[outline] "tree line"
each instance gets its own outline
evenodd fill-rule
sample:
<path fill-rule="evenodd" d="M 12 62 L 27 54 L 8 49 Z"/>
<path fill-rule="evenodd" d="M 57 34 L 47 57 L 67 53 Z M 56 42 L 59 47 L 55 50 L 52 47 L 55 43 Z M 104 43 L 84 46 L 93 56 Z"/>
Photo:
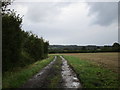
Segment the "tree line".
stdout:
<path fill-rule="evenodd" d="M 114 45 L 109 46 L 111 45 L 101 46 L 95 46 L 97 45 L 91 46 L 93 45 L 84 46 L 70 45 L 50 45 L 49 48 L 49 53 L 88 53 L 103 52 L 120 52 L 120 44 L 116 42 L 114 43 L 112 44 Z"/>
<path fill-rule="evenodd" d="M 7 9 L 5 8 L 10 4 L 12 4 L 9 2 L 2 2 L 2 12 L 1 10 L 2 16 L 2 68 L 3 73 L 9 70 L 12 70 L 17 67 L 22 67 L 28 64 L 30 64 L 38 60 L 41 60 L 48 57 L 48 48 L 49 42 L 44 40 L 42 37 L 40 38 L 36 35 L 31 32 L 25 32 L 25 31 L 21 29 L 22 24 L 22 17 L 19 16 L 19 14 L 15 14 L 17 13 L 13 10 Z"/>

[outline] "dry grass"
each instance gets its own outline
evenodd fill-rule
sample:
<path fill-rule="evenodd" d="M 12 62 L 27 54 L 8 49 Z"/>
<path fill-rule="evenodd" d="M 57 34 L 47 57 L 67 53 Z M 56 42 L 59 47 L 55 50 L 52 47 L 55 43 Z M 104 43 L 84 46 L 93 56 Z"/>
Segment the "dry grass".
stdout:
<path fill-rule="evenodd" d="M 120 53 L 68 53 L 63 55 L 70 55 L 78 57 L 82 60 L 89 60 L 93 62 L 93 64 L 99 65 L 103 67 L 107 68 L 115 72 L 118 72 L 118 68 L 120 68 L 118 65 L 118 54 L 120 54 Z"/>

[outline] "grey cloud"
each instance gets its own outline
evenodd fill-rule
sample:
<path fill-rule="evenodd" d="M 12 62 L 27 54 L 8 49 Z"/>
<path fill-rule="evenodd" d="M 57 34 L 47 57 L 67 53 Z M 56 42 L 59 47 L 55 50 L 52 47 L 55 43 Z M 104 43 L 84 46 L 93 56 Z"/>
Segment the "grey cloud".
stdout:
<path fill-rule="evenodd" d="M 66 3 L 58 2 L 60 3 L 52 2 L 37 2 L 39 3 L 34 2 L 36 3 L 31 3 L 31 4 L 28 9 L 28 14 L 27 12 L 28 20 L 30 20 L 32 22 L 41 22 L 45 21 L 49 22 L 50 20 L 50 22 L 54 20 L 54 19 L 58 17 L 55 17 L 60 14 L 61 10 L 61 8 L 65 7 L 65 6 L 70 4 L 71 3 Z"/>
<path fill-rule="evenodd" d="M 111 24 L 117 21 L 118 17 L 117 19 L 118 15 L 118 3 L 116 2 L 90 2 L 92 3 L 88 3 L 89 7 L 90 7 L 89 10 L 89 15 L 93 15 L 96 14 L 96 17 L 94 22 L 92 23 L 97 24 L 104 26 L 110 25 Z"/>
<path fill-rule="evenodd" d="M 72 3 L 73 4 L 65 3 L 28 3 L 30 4 L 25 4 L 27 8 L 27 12 L 25 14 L 23 25 L 23 27 L 22 28 L 27 31 L 31 31 L 35 34 L 37 34 L 40 38 L 41 36 L 45 38 L 45 40 L 49 40 L 50 44 L 76 44 L 80 45 L 91 44 L 95 44 L 99 45 L 110 44 L 117 40 L 117 27 L 116 23 L 110 23 L 112 25 L 107 24 L 104 25 L 110 25 L 106 27 L 101 26 L 99 26 L 103 24 L 100 24 L 100 20 L 104 20 L 105 19 L 106 11 L 104 10 L 105 12 L 101 11 L 104 9 L 102 7 L 102 10 L 99 10 L 101 5 L 97 5 L 100 7 L 96 7 L 96 10 L 93 9 L 93 7 L 95 3 L 89 3 L 89 5 L 91 8 L 90 10 L 91 14 L 89 13 L 91 16 L 93 12 L 94 13 L 99 13 L 99 15 L 97 17 L 99 21 L 95 22 L 100 25 L 89 25 L 93 20 L 92 18 L 87 16 L 88 12 L 87 13 L 86 3 Z M 112 22 L 116 20 L 114 17 Z M 106 7 L 108 11 L 110 8 Z M 106 19 L 106 23 L 107 23 L 108 19 Z M 111 22 L 111 18 L 110 17 L 110 22 Z M 19 3 L 20 5 L 21 7 L 21 3 Z M 82 6 L 84 4 L 86 5 L 84 6 Z M 115 13 L 113 9 L 113 13 Z M 102 15 L 104 15 L 104 19 L 103 17 Z M 111 15 L 106 14 L 109 16 Z M 55 19 L 56 17 L 58 19 Z M 57 17 L 59 16 L 60 18 Z M 54 18 L 55 20 L 53 21 Z M 98 4 L 100 4 L 99 2 Z M 71 6 L 68 6 L 69 5 Z M 81 7 L 80 6 L 81 4 Z"/>

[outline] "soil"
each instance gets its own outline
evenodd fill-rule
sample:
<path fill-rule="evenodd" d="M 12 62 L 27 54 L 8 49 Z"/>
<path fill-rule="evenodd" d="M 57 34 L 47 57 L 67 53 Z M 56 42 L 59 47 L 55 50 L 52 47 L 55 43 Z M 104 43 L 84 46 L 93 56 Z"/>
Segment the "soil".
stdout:
<path fill-rule="evenodd" d="M 51 70 L 54 63 L 55 65 L 55 62 L 57 58 L 56 55 L 54 59 L 54 60 L 44 68 L 38 73 L 26 82 L 22 87 L 23 88 L 42 88 L 40 87 L 44 86 L 44 82 L 46 82 L 46 79 L 51 72 L 53 70 Z"/>
<path fill-rule="evenodd" d="M 67 59 L 66 61 L 61 55 L 60 57 L 56 56 L 55 56 L 54 60 L 44 68 L 38 73 L 35 75 L 25 83 L 22 87 L 23 88 L 80 88 L 82 87 L 78 78 L 77 79 L 77 75 L 75 73 L 70 67 L 67 63 Z"/>
<path fill-rule="evenodd" d="M 77 79 L 77 75 L 75 73 L 70 67 L 67 63 L 67 59 L 66 61 L 62 56 L 60 56 L 62 60 L 63 63 L 62 68 L 62 73 L 61 71 L 62 76 L 64 83 L 63 81 L 64 85 L 63 83 L 64 87 L 65 88 L 82 88 L 82 87 L 78 78 Z"/>

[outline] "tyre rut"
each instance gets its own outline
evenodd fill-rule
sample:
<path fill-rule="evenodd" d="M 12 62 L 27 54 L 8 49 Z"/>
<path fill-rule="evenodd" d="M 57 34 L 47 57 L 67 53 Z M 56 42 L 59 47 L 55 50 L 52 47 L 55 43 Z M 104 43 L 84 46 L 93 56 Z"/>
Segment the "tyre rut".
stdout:
<path fill-rule="evenodd" d="M 45 82 L 47 77 L 49 74 L 51 70 L 53 65 L 55 62 L 57 58 L 56 56 L 55 56 L 53 61 L 51 62 L 49 63 L 51 64 L 49 64 L 45 67 L 39 72 L 26 82 L 22 87 L 23 88 L 41 88 L 42 87 L 44 82 Z"/>

